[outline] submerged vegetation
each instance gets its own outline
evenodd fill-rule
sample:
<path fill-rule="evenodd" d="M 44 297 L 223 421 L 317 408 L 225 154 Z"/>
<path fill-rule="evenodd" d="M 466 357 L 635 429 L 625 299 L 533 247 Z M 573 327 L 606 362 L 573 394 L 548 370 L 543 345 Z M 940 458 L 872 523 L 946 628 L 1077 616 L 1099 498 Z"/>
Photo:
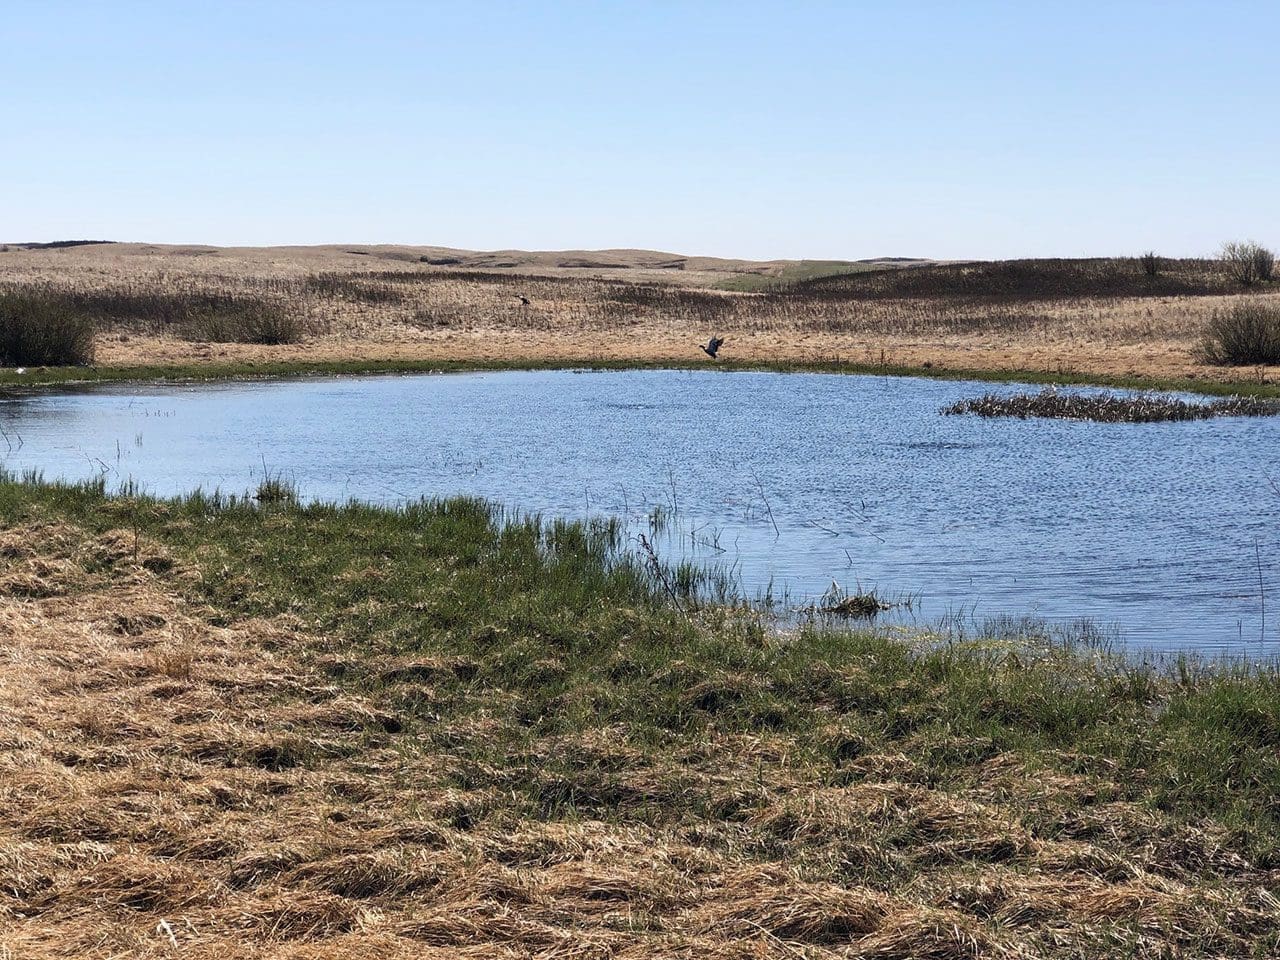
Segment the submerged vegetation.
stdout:
<path fill-rule="evenodd" d="M 1036 394 L 986 394 L 981 397 L 958 401 L 940 411 L 946 415 L 974 414 L 985 417 L 1048 418 L 1085 421 L 1142 423 L 1207 419 L 1215 417 L 1270 416 L 1280 414 L 1280 401 L 1245 397 L 1229 397 L 1219 400 L 1203 402 L 1150 394 L 1132 395 L 1068 392 L 1048 388 Z"/>
<path fill-rule="evenodd" d="M 0 789 L 0 929 L 14 955 L 236 955 L 294 949 L 312 956 L 506 955 L 669 956 L 1059 957 L 1274 956 L 1280 948 L 1280 903 L 1270 892 L 1280 860 L 1280 675 L 1272 666 L 1133 661 L 1027 634 L 959 640 L 809 624 L 776 632 L 751 608 L 723 603 L 628 540 L 617 522 L 541 522 L 464 498 L 383 508 L 198 494 L 172 500 L 8 477 L 0 481 L 0 639 L 6 707 L 0 729 L 15 764 Z"/>

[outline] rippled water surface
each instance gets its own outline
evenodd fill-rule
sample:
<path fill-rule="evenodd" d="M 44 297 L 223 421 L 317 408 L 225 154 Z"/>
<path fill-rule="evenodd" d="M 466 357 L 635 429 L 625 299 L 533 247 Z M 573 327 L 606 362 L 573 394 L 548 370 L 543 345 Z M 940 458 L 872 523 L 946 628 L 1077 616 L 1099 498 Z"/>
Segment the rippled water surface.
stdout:
<path fill-rule="evenodd" d="M 1007 614 L 1065 621 L 1087 618 L 1114 629 L 1131 645 L 1269 654 L 1280 647 L 1280 494 L 1269 478 L 1280 478 L 1280 417 L 1141 425 L 941 417 L 938 408 L 967 396 L 1018 388 L 985 384 L 860 376 L 670 371 L 518 372 L 187 386 L 114 386 L 0 399 L 0 448 L 9 469 L 40 468 L 46 477 L 132 479 L 158 495 L 200 487 L 238 493 L 255 488 L 265 469 L 294 480 L 304 497 L 397 502 L 426 495 L 470 494 L 546 515 L 625 514 L 643 527 L 655 506 L 675 514 L 668 554 L 677 544 L 702 560 L 731 566 L 749 595 L 772 585 L 797 600 L 821 594 L 832 582 L 917 598 L 911 616 L 925 622 L 962 613 L 970 621 Z"/>

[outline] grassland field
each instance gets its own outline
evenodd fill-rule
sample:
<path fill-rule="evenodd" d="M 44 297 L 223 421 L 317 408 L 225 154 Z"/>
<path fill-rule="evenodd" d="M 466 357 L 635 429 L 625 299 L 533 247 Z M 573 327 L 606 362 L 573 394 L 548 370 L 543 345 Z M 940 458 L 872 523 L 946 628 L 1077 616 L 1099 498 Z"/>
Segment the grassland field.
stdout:
<path fill-rule="evenodd" d="M 513 517 L 467 498 L 390 508 L 298 503 L 278 484 L 243 499 L 196 493 L 177 500 L 3 475 L 0 503 L 0 952 L 7 957 L 380 958 L 1073 958 L 1272 957 L 1280 955 L 1280 675 L 1275 666 L 1124 658 L 1092 644 L 994 624 L 974 635 L 897 635 L 818 621 L 780 629 L 759 610 L 719 599 L 698 569 L 655 566 L 611 523 Z M 787 264 L 749 265 L 630 252 L 530 255 L 378 247 L 255 251 L 106 245 L 0 251 L 0 288 L 51 291 L 98 313 L 96 367 L 6 372 L 7 383 L 158 375 L 203 376 L 509 365 L 709 363 L 696 344 L 714 331 L 729 337 L 726 364 L 928 373 L 1190 384 L 1270 395 L 1275 370 L 1228 370 L 1199 363 L 1194 347 L 1212 310 L 1241 296 L 1203 262 L 1179 262 L 1150 284 L 1121 260 L 1027 268 L 962 265 L 826 265 L 797 280 Z M 266 308 L 298 318 L 296 343 L 216 342 L 203 334 Z M 751 275 L 754 292 L 730 292 L 735 275 Z"/>
<path fill-rule="evenodd" d="M 1246 299 L 1280 303 L 1273 283 L 1240 288 L 1211 260 L 1166 260 L 1154 279 L 1133 259 L 943 263 L 916 261 L 755 263 L 636 251 L 477 253 L 428 247 L 229 248 L 91 244 L 50 248 L 0 250 L 0 293 L 30 292 L 67 298 L 95 324 L 95 348 L 90 377 L 166 368 L 187 373 L 204 368 L 251 373 L 257 368 L 299 371 L 330 366 L 430 369 L 434 364 L 605 365 L 709 363 L 698 346 L 714 333 L 727 337 L 723 363 L 818 369 L 875 369 L 1143 383 L 1226 383 L 1242 390 L 1276 381 L 1280 366 L 1222 367 L 1204 362 L 1197 349 L 1214 314 Z"/>

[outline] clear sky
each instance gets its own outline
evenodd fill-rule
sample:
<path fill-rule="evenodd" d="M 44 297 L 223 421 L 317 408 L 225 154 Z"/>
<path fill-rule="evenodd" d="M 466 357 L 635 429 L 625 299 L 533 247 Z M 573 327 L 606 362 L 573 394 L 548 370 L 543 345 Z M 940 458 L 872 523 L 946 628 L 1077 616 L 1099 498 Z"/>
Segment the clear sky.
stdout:
<path fill-rule="evenodd" d="M 1228 238 L 1280 243 L 1280 2 L 953 2 L 593 3 L 203 2 L 0 2 L 0 240 L 104 239 L 245 244 L 392 242 L 495 249 L 636 247 L 750 258 L 988 257 L 1211 253 Z"/>

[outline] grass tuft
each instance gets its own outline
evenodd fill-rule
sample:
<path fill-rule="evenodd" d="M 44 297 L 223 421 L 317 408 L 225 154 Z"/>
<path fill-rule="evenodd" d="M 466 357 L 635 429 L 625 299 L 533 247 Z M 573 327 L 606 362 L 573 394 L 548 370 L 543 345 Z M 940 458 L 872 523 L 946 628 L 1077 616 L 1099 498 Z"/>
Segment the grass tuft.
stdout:
<path fill-rule="evenodd" d="M 253 497 L 259 504 L 264 506 L 296 503 L 298 499 L 298 492 L 295 484 L 278 473 L 273 474 L 268 472 L 255 491 Z"/>

